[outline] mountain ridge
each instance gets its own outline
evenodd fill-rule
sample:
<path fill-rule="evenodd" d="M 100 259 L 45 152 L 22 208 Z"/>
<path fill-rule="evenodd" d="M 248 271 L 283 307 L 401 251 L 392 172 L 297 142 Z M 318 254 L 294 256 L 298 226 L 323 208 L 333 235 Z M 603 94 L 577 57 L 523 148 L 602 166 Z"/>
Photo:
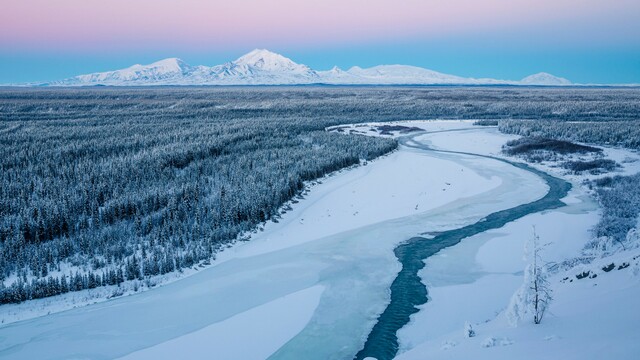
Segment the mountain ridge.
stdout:
<path fill-rule="evenodd" d="M 80 75 L 62 80 L 36 84 L 44 86 L 87 86 L 94 85 L 127 86 L 188 85 L 301 85 L 318 84 L 341 85 L 525 85 L 560 86 L 573 85 L 569 80 L 546 73 L 533 74 L 520 80 L 503 80 L 487 78 L 468 78 L 447 74 L 416 66 L 395 64 L 391 65 L 381 65 L 365 68 L 354 66 L 345 71 L 336 66 L 330 70 L 321 71 L 315 70 L 306 65 L 297 63 L 284 56 L 265 49 L 256 49 L 232 61 L 220 65 L 208 66 L 203 65 L 193 66 L 178 58 L 168 58 L 146 65 L 137 64 L 124 69 Z"/>

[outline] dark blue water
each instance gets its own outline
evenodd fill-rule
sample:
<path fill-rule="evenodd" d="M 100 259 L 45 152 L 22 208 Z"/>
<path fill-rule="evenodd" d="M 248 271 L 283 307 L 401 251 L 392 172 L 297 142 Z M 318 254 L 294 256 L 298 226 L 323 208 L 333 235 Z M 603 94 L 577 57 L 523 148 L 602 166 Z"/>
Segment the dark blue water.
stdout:
<path fill-rule="evenodd" d="M 424 260 L 443 249 L 455 245 L 465 238 L 493 229 L 499 228 L 510 222 L 532 213 L 561 207 L 565 205 L 560 199 L 564 198 L 571 188 L 571 184 L 521 163 L 516 163 L 492 157 L 461 152 L 439 151 L 439 152 L 470 155 L 488 158 L 507 163 L 540 176 L 549 185 L 549 191 L 544 197 L 536 201 L 493 213 L 476 223 L 461 228 L 439 233 L 435 238 L 427 239 L 420 237 L 414 237 L 398 246 L 394 251 L 396 256 L 402 265 L 402 269 L 397 276 L 391 286 L 391 302 L 379 317 L 377 322 L 368 337 L 363 349 L 359 351 L 355 358 L 360 360 L 370 356 L 379 360 L 385 360 L 394 358 L 398 350 L 397 331 L 409 322 L 410 316 L 418 311 L 417 307 L 427 302 L 427 290 L 417 273 L 425 266 Z M 425 146 L 404 140 L 404 145 L 430 151 L 434 151 Z M 410 139 L 420 134 L 416 134 L 407 139 Z"/>

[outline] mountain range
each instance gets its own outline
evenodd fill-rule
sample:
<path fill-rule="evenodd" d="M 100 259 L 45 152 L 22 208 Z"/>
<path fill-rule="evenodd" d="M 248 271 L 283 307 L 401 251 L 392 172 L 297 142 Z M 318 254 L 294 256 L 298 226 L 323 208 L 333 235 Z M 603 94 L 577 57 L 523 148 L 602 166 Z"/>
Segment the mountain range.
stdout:
<path fill-rule="evenodd" d="M 486 78 L 468 78 L 445 74 L 419 67 L 404 65 L 383 65 L 367 68 L 353 67 L 347 70 L 343 70 L 337 67 L 327 71 L 318 71 L 268 50 L 256 49 L 234 61 L 214 66 L 192 66 L 177 58 L 169 58 L 147 65 L 134 65 L 125 69 L 81 75 L 66 79 L 37 85 L 50 86 L 90 86 L 95 85 L 123 86 L 180 85 L 293 85 L 316 84 L 369 85 L 536 85 L 555 86 L 572 85 L 569 80 L 546 73 L 538 73 L 517 81 L 501 80 Z"/>

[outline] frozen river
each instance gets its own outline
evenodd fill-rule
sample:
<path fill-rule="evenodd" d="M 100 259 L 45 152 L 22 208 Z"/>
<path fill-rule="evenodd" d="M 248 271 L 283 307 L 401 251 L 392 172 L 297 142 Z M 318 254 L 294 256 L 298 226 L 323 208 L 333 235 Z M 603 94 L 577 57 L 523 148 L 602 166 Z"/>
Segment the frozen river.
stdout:
<path fill-rule="evenodd" d="M 545 196 L 535 201 L 492 213 L 475 223 L 459 228 L 441 232 L 427 238 L 417 236 L 398 246 L 394 251 L 398 259 L 402 264 L 402 269 L 391 286 L 391 301 L 378 320 L 367 340 L 364 347 L 357 355 L 357 359 L 372 357 L 379 360 L 394 359 L 399 349 L 399 344 L 397 332 L 410 322 L 410 316 L 418 311 L 418 307 L 428 301 L 426 288 L 418 273 L 424 268 L 426 259 L 445 248 L 456 245 L 463 239 L 493 229 L 500 228 L 509 222 L 513 221 L 533 213 L 565 206 L 561 200 L 567 196 L 572 184 L 520 163 L 515 163 L 484 155 L 471 154 L 466 152 L 458 152 L 438 150 L 439 153 L 457 155 L 471 155 L 486 159 L 490 159 L 503 162 L 537 175 L 547 183 L 549 190 Z M 427 151 L 432 150 L 415 139 L 422 134 L 401 138 L 403 145 Z"/>
<path fill-rule="evenodd" d="M 468 154 L 429 151 L 417 136 L 411 146 L 402 145 L 398 151 L 368 164 L 325 179 L 277 223 L 269 223 L 248 242 L 239 244 L 221 254 L 213 266 L 185 279 L 142 293 L 3 326 L 0 330 L 0 359 L 61 359 L 66 358 L 107 359 L 123 357 L 130 359 L 216 358 L 223 359 L 345 359 L 354 357 L 363 347 L 380 314 L 386 309 L 393 296 L 389 289 L 402 268 L 394 251 L 403 241 L 421 236 L 427 241 L 426 233 L 439 233 L 472 225 L 491 214 L 545 199 L 550 188 L 546 180 L 531 171 L 499 160 Z M 479 137 L 487 130 L 475 129 Z"/>

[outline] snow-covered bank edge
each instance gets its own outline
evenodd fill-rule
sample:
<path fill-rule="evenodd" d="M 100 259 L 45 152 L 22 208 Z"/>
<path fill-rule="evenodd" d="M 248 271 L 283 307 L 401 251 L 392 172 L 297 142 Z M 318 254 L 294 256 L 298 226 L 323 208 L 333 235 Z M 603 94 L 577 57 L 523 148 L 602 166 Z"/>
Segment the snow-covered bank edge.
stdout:
<path fill-rule="evenodd" d="M 397 149 L 371 160 L 337 170 L 317 179 L 305 182 L 303 190 L 281 206 L 278 210 L 278 216 L 259 224 L 253 231 L 245 232 L 230 242 L 209 261 L 202 261 L 189 268 L 182 269 L 167 274 L 148 277 L 142 280 L 129 280 L 117 285 L 99 287 L 92 289 L 71 292 L 51 297 L 30 300 L 15 304 L 5 304 L 0 307 L 0 327 L 17 322 L 66 311 L 71 309 L 78 308 L 140 293 L 164 286 L 188 278 L 205 270 L 216 266 L 229 258 L 228 253 L 237 247 L 242 245 L 270 225 L 277 223 L 283 215 L 301 206 L 306 196 L 319 185 L 326 181 L 364 166 L 373 165 L 397 152 Z"/>

